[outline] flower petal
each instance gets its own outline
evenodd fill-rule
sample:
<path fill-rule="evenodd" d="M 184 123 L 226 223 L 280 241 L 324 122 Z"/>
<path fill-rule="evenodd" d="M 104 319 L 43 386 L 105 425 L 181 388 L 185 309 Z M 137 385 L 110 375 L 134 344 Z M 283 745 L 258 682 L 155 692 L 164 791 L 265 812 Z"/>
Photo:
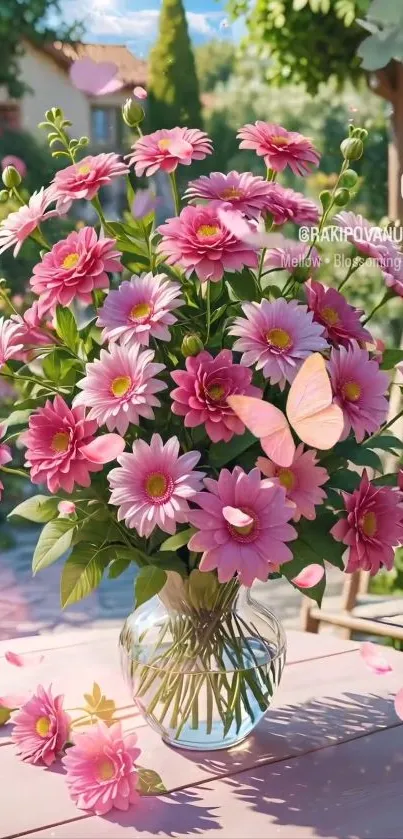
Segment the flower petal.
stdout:
<path fill-rule="evenodd" d="M 245 513 L 240 509 L 231 506 L 227 506 L 223 508 L 222 512 L 225 519 L 228 523 L 235 527 L 244 527 L 253 524 L 253 518 Z"/>
<path fill-rule="evenodd" d="M 360 654 L 365 663 L 368 667 L 370 669 L 378 675 L 382 675 L 392 671 L 393 669 L 387 659 L 383 654 L 379 645 L 369 642 L 364 642 L 361 647 Z"/>
<path fill-rule="evenodd" d="M 44 656 L 42 655 L 27 654 L 25 655 L 18 654 L 11 651 L 5 651 L 5 657 L 8 663 L 13 665 L 17 667 L 32 666 L 38 665 L 44 660 Z"/>
<path fill-rule="evenodd" d="M 399 718 L 403 720 L 403 687 L 396 695 L 394 703 L 394 705 L 396 713 L 399 717 Z"/>
<path fill-rule="evenodd" d="M 320 582 L 324 574 L 324 568 L 321 564 L 313 564 L 306 566 L 291 582 L 299 588 L 312 588 Z"/>
<path fill-rule="evenodd" d="M 90 462 L 102 464 L 115 460 L 125 449 L 125 441 L 119 434 L 109 433 L 96 438 L 86 445 L 81 447 L 81 451 Z"/>
<path fill-rule="evenodd" d="M 25 704 L 28 699 L 28 695 L 13 695 L 11 694 L 9 695 L 0 696 L 0 708 L 5 708 L 9 710 L 14 710 L 20 707 Z"/>

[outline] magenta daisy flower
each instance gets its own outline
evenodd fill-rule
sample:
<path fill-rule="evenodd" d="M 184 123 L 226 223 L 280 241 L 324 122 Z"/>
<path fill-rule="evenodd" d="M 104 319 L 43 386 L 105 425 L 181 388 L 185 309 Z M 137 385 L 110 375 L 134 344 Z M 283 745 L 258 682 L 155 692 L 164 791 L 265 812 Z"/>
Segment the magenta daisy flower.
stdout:
<path fill-rule="evenodd" d="M 304 243 L 285 239 L 282 245 L 268 251 L 266 256 L 265 263 L 266 268 L 276 268 L 286 270 L 292 274 L 301 268 L 307 268 L 313 271 L 319 267 L 321 263 L 321 259 L 316 248 Z"/>
<path fill-rule="evenodd" d="M 149 446 L 144 440 L 136 440 L 133 445 L 133 453 L 125 454 L 118 458 L 120 467 L 113 469 L 108 475 L 111 491 L 110 503 L 119 507 L 118 520 L 125 520 L 127 527 L 135 529 L 140 536 L 149 537 L 156 526 L 170 534 L 175 534 L 177 523 L 188 523 L 190 512 L 188 502 L 202 487 L 201 481 L 205 473 L 193 471 L 200 458 L 200 453 L 195 450 L 179 456 L 179 440 L 174 436 L 164 444 L 159 434 L 153 434 Z"/>
<path fill-rule="evenodd" d="M 233 349 L 243 353 L 241 364 L 248 366 L 255 365 L 272 384 L 279 384 L 280 388 L 284 389 L 286 382 L 292 382 L 304 360 L 313 352 L 326 349 L 328 345 L 323 335 L 324 330 L 320 324 L 314 323 L 312 313 L 308 312 L 307 307 L 294 300 L 287 302 L 283 297 L 271 302 L 263 298 L 261 303 L 243 303 L 242 308 L 246 318 L 236 317 L 229 333 L 238 337 Z"/>
<path fill-rule="evenodd" d="M 129 164 L 135 166 L 135 172 L 138 177 L 145 175 L 151 176 L 160 170 L 171 173 L 177 168 L 178 164 L 189 165 L 194 160 L 201 160 L 212 153 L 212 143 L 206 133 L 195 128 L 176 127 L 171 129 L 161 129 L 139 138 L 132 147 L 132 153 L 128 156 Z"/>
<path fill-rule="evenodd" d="M 389 487 L 379 487 L 370 483 L 365 469 L 359 487 L 351 494 L 342 492 L 347 514 L 347 518 L 341 518 L 331 530 L 333 537 L 347 546 L 347 557 L 346 572 L 351 573 L 360 570 L 369 571 L 373 576 L 383 567 L 391 571 L 394 563 L 394 549 L 403 542 L 403 512 L 402 493 Z"/>
<path fill-rule="evenodd" d="M 332 349 L 328 367 L 335 401 L 342 409 L 344 417 L 344 429 L 342 439 L 346 438 L 352 428 L 358 443 L 362 441 L 367 433 L 372 434 L 378 430 L 386 418 L 388 410 L 388 402 L 385 397 L 389 384 L 389 378 L 387 374 L 379 369 L 379 364 L 377 360 L 370 360 L 368 352 L 360 347 L 353 340 L 348 348 Z"/>
<path fill-rule="evenodd" d="M 13 727 L 11 737 L 13 742 L 17 747 L 17 752 L 25 762 L 33 764 L 42 763 L 49 767 L 61 753 L 65 746 L 69 736 L 70 717 L 63 709 L 63 695 L 53 697 L 51 689 L 46 690 L 43 686 L 39 685 L 36 692 L 12 717 Z"/>
<path fill-rule="evenodd" d="M 310 139 L 296 132 L 290 132 L 278 124 L 271 124 L 259 120 L 252 124 L 247 124 L 240 129 L 237 136 L 242 141 L 239 148 L 255 150 L 257 155 L 264 158 L 266 166 L 277 172 L 282 172 L 288 165 L 295 175 L 308 175 L 311 165 L 318 166 L 320 155 L 313 145 Z"/>
<path fill-rule="evenodd" d="M 181 266 L 189 277 L 194 270 L 201 282 L 211 281 L 218 282 L 226 271 L 231 272 L 240 271 L 245 266 L 257 268 L 257 252 L 249 245 L 236 238 L 221 221 L 219 216 L 220 204 L 214 201 L 214 205 L 204 206 L 189 206 L 183 209 L 179 217 L 171 218 L 157 229 L 163 237 L 157 248 L 158 252 L 165 255 L 167 263 Z"/>
<path fill-rule="evenodd" d="M 97 325 L 103 327 L 102 340 L 112 342 L 119 340 L 122 345 L 142 344 L 148 347 L 150 337 L 169 342 L 171 338 L 169 327 L 176 323 L 177 318 L 171 313 L 185 303 L 181 295 L 181 284 L 169 280 L 165 274 L 160 274 L 144 273 L 120 284 L 117 290 L 110 291 L 104 302 L 103 308 L 99 311 Z"/>
<path fill-rule="evenodd" d="M 130 424 L 138 425 L 140 417 L 154 419 L 153 407 L 159 407 L 161 403 L 154 395 L 167 387 L 165 383 L 153 377 L 165 369 L 165 364 L 153 363 L 154 351 L 148 350 L 141 352 L 138 343 L 129 347 L 111 343 L 109 351 L 101 350 L 100 358 L 86 365 L 86 376 L 76 384 L 83 392 L 74 398 L 73 406 L 84 406 L 90 409 L 87 418 L 95 421 L 99 426 L 106 425 L 110 432 L 115 428 L 121 435 L 125 434 Z"/>
<path fill-rule="evenodd" d="M 310 280 L 304 286 L 309 310 L 313 312 L 314 321 L 321 324 L 325 329 L 326 338 L 337 346 L 342 345 L 348 347 L 352 341 L 374 343 L 369 331 L 365 329 L 360 320 L 364 312 L 350 305 L 341 293 L 318 282 Z"/>
<path fill-rule="evenodd" d="M 67 751 L 62 761 L 66 772 L 66 781 L 70 796 L 79 809 L 92 811 L 99 816 L 104 815 L 114 808 L 124 811 L 128 810 L 129 806 L 138 802 L 140 798 L 137 788 L 138 782 L 138 774 L 134 765 L 141 753 L 137 745 L 137 736 L 133 734 L 124 734 L 120 720 L 109 726 L 100 721 L 84 732 L 74 736 L 74 743 Z"/>
<path fill-rule="evenodd" d="M 189 541 L 190 551 L 204 551 L 200 564 L 200 571 L 217 570 L 219 582 L 227 582 L 236 574 L 242 584 L 249 586 L 257 579 L 266 581 L 269 573 L 277 569 L 279 565 L 292 559 L 292 553 L 286 542 L 297 538 L 296 530 L 288 523 L 293 514 L 293 506 L 287 503 L 284 488 L 276 481 L 261 478 L 260 469 L 254 469 L 247 474 L 237 465 L 232 473 L 226 469 L 221 470 L 218 481 L 209 478 L 204 481 L 207 491 L 197 493 L 193 500 L 200 508 L 189 512 L 189 522 L 199 530 Z"/>
<path fill-rule="evenodd" d="M 231 204 L 232 207 L 250 218 L 258 218 L 262 211 L 266 209 L 272 193 L 272 185 L 259 176 L 253 176 L 250 172 L 240 173 L 232 171 L 227 174 L 214 172 L 208 176 L 202 176 L 194 181 L 190 181 L 185 197 L 191 200 L 199 198 L 218 201 Z"/>
<path fill-rule="evenodd" d="M 16 357 L 23 348 L 20 324 L 10 319 L 6 320 L 4 317 L 0 317 L 0 369 L 8 360 L 17 358 Z"/>
<path fill-rule="evenodd" d="M 1 443 L 1 439 L 5 436 L 7 430 L 7 426 L 4 424 L 0 424 L 0 467 L 5 465 L 12 460 L 11 450 L 7 444 Z M 0 501 L 3 493 L 4 487 L 0 480 Z"/>
<path fill-rule="evenodd" d="M 345 240 L 353 244 L 358 252 L 365 257 L 376 258 L 382 256 L 386 239 L 385 231 L 380 228 L 373 225 L 361 215 L 348 211 L 344 211 L 334 216 L 333 220 L 343 231 Z"/>
<path fill-rule="evenodd" d="M 104 289 L 109 287 L 109 278 L 107 272 L 121 271 L 123 267 L 120 260 L 120 253 L 116 249 L 116 241 L 108 238 L 98 238 L 93 227 L 84 227 L 78 231 L 74 231 L 64 240 L 58 242 L 53 247 L 34 268 L 30 283 L 33 292 L 39 296 L 39 314 L 54 310 L 57 304 L 68 307 L 75 299 L 87 305 L 92 303 L 92 292 L 96 289 Z"/>
<path fill-rule="evenodd" d="M 121 160 L 117 154 L 112 153 L 102 153 L 95 156 L 88 156 L 76 163 L 57 172 L 51 186 L 54 197 L 57 201 L 57 209 L 64 212 L 68 211 L 74 200 L 86 199 L 91 200 L 95 197 L 101 188 L 108 185 L 117 177 L 128 174 L 129 170 L 128 166 Z"/>
<path fill-rule="evenodd" d="M 173 400 L 172 412 L 185 418 L 184 423 L 185 427 L 195 427 L 204 423 L 208 435 L 215 443 L 223 439 L 226 443 L 236 434 L 243 434 L 246 428 L 237 417 L 227 403 L 227 397 L 234 394 L 246 395 L 261 398 L 263 394 L 260 389 L 251 385 L 252 373 L 244 367 L 233 363 L 231 351 L 224 349 L 214 359 L 206 350 L 193 357 L 187 357 L 186 362 L 186 371 L 180 370 L 170 374 L 179 387 L 170 392 Z"/>
<path fill-rule="evenodd" d="M 318 461 L 315 450 L 309 449 L 304 452 L 304 445 L 300 444 L 296 449 L 292 464 L 287 468 L 279 467 L 267 458 L 259 457 L 256 465 L 267 478 L 276 478 L 284 488 L 288 499 L 295 505 L 293 519 L 297 522 L 302 517 L 312 520 L 316 518 L 315 506 L 322 504 L 326 496 L 326 492 L 320 487 L 329 480 L 329 476 L 325 468 L 317 465 Z"/>
<path fill-rule="evenodd" d="M 299 224 L 310 225 L 317 224 L 319 217 L 319 210 L 316 204 L 302 194 L 291 189 L 282 187 L 279 183 L 271 182 L 267 184 L 268 190 L 265 203 L 265 212 L 269 213 L 273 218 L 274 224 L 281 225 L 289 221 Z"/>
<path fill-rule="evenodd" d="M 45 190 L 43 187 L 39 192 L 35 192 L 30 198 L 28 204 L 22 206 L 17 210 L 9 214 L 0 225 L 0 254 L 4 252 L 9 248 L 15 246 L 13 253 L 15 258 L 18 254 L 24 242 L 36 229 L 45 220 L 58 214 L 55 210 L 49 211 L 49 205 L 55 202 L 55 197 L 51 190 Z"/>

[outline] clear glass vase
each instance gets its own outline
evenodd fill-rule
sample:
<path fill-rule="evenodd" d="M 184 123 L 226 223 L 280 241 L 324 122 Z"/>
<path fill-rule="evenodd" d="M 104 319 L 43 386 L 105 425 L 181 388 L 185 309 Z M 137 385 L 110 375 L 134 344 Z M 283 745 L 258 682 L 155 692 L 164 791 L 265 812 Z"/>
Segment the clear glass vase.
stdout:
<path fill-rule="evenodd" d="M 238 743 L 248 736 L 267 711 L 281 678 L 286 656 L 286 640 L 282 625 L 273 614 L 250 596 L 250 592 L 234 581 L 220 585 L 215 575 L 194 570 L 186 581 L 175 572 L 168 572 L 167 583 L 159 595 L 136 609 L 127 619 L 120 636 L 122 669 L 131 689 L 134 700 L 147 721 L 169 745 L 185 749 L 208 750 L 228 748 Z"/>

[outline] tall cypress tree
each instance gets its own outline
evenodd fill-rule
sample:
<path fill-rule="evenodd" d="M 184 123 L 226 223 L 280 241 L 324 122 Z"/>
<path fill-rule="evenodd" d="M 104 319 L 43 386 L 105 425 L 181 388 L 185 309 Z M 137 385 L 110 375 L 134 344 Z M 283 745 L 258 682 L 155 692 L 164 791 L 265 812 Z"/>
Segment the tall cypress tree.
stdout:
<path fill-rule="evenodd" d="M 171 128 L 177 125 L 192 127 L 201 127 L 202 123 L 199 89 L 194 57 L 191 44 L 182 0 L 163 0 L 160 16 L 158 40 L 151 51 L 149 65 L 149 112 L 152 131 L 161 128 Z"/>

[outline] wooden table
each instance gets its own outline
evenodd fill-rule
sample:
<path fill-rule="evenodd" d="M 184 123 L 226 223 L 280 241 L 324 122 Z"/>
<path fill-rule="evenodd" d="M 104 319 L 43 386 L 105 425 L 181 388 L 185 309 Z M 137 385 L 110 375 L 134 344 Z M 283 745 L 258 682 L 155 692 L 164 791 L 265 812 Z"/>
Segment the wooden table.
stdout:
<path fill-rule="evenodd" d="M 115 629 L 57 634 L 8 641 L 0 643 L 0 694 L 35 688 L 38 681 L 66 695 L 66 707 L 75 707 L 94 680 L 117 701 L 126 729 L 137 729 L 143 765 L 159 772 L 169 792 L 162 796 L 143 797 L 139 805 L 123 814 L 115 810 L 101 819 L 78 810 L 69 798 L 60 766 L 47 770 L 21 763 L 15 756 L 8 725 L 0 729 L 0 837 L 41 837 L 48 839 L 125 839 L 155 837 L 204 837 L 208 839 L 285 839 L 321 837 L 344 839 L 400 839 L 403 835 L 403 724 L 394 713 L 393 696 L 403 685 L 403 655 L 392 650 L 386 652 L 395 670 L 386 676 L 377 676 L 367 669 L 359 654 L 359 644 L 324 635 L 314 635 L 290 632 L 287 664 L 275 704 L 249 740 L 227 752 L 200 753 L 179 751 L 166 747 L 129 704 L 128 692 L 120 676 Z M 16 652 L 42 651 L 45 659 L 34 667 L 16 668 L 7 663 L 3 654 L 9 649 Z"/>

